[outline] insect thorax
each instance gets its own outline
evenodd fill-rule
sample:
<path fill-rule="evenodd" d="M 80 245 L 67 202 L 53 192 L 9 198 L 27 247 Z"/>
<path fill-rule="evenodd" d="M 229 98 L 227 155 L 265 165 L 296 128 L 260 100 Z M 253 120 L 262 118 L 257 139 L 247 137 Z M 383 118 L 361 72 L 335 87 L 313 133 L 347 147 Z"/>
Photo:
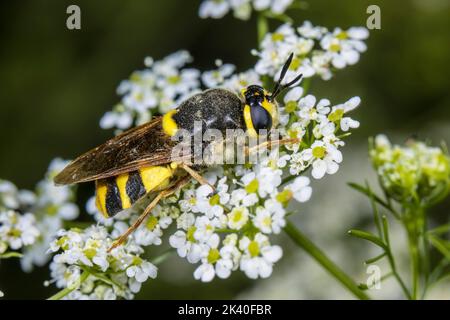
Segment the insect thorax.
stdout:
<path fill-rule="evenodd" d="M 203 132 L 209 129 L 217 129 L 224 133 L 226 132 L 226 129 L 245 129 L 245 124 L 243 116 L 243 103 L 236 94 L 224 89 L 211 89 L 204 92 L 194 95 L 182 103 L 173 117 L 179 128 L 186 129 L 193 133 L 194 127 L 194 123 L 199 120 L 202 124 L 202 128 Z"/>

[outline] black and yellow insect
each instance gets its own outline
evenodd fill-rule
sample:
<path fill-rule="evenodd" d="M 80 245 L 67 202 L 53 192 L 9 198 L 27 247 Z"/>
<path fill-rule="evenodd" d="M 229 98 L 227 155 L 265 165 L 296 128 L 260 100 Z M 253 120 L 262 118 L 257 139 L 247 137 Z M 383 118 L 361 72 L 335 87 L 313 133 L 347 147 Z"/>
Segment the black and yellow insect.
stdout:
<path fill-rule="evenodd" d="M 131 228 L 115 242 L 114 247 L 123 242 L 129 234 L 139 226 L 159 200 L 173 193 L 187 183 L 192 177 L 201 183 L 207 183 L 198 172 L 190 167 L 191 155 L 173 158 L 172 151 L 177 143 L 173 138 L 181 128 L 193 133 L 195 121 L 201 121 L 204 129 L 216 129 L 225 134 L 227 129 L 242 129 L 248 132 L 250 136 L 257 136 L 260 129 L 270 130 L 277 121 L 277 105 L 275 98 L 283 89 L 289 87 L 301 79 L 301 74 L 286 85 L 281 84 L 292 60 L 291 54 L 282 69 L 279 80 L 271 94 L 259 85 L 252 85 L 242 90 L 242 97 L 224 89 L 211 89 L 192 96 L 186 100 L 177 108 L 140 126 L 130 129 L 82 155 L 70 163 L 54 180 L 56 184 L 71 184 L 92 181 L 96 182 L 96 206 L 106 217 L 110 217 L 130 207 L 145 195 L 150 195 L 154 198 Z"/>

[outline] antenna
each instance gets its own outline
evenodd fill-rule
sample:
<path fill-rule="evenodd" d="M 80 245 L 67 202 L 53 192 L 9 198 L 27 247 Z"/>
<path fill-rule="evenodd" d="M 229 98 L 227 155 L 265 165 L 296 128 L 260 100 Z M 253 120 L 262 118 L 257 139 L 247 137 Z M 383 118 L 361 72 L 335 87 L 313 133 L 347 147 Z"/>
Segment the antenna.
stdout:
<path fill-rule="evenodd" d="M 290 87 L 296 83 L 301 79 L 303 75 L 301 74 L 300 74 L 294 79 L 288 83 L 283 85 L 281 83 L 285 76 L 292 61 L 293 57 L 293 53 L 291 53 L 283 66 L 282 70 L 281 71 L 280 76 L 275 86 L 272 94 L 270 98 L 273 100 L 280 93 L 285 89 Z"/>

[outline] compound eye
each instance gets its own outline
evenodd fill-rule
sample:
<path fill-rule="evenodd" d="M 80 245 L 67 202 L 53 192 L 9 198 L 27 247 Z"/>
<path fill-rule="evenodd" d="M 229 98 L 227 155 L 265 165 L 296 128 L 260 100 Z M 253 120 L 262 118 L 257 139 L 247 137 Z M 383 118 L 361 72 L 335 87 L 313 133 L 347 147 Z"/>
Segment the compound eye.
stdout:
<path fill-rule="evenodd" d="M 272 126 L 272 118 L 268 111 L 264 108 L 260 106 L 255 106 L 250 109 L 251 114 L 251 118 L 253 126 L 256 132 L 263 129 L 270 130 Z"/>

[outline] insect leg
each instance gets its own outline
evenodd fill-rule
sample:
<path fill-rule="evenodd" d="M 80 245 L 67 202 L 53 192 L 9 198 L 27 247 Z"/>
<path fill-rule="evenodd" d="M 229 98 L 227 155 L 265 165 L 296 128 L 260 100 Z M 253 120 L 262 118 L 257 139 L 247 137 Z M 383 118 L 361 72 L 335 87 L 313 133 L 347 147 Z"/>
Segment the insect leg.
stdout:
<path fill-rule="evenodd" d="M 212 185 L 196 171 L 187 165 L 183 163 L 180 163 L 179 166 L 184 170 L 194 179 L 200 183 L 200 184 L 205 185 L 205 184 L 210 186 L 213 190 L 215 193 L 215 187 Z"/>
<path fill-rule="evenodd" d="M 153 208 L 157 205 L 160 200 L 167 197 L 171 195 L 186 185 L 190 180 L 190 176 L 185 176 L 177 181 L 170 187 L 160 192 L 151 202 L 146 208 L 136 221 L 117 239 L 113 243 L 111 247 L 107 251 L 108 253 L 125 242 L 129 235 L 135 231 L 147 217 L 150 213 Z"/>
<path fill-rule="evenodd" d="M 283 139 L 270 141 L 266 141 L 258 145 L 254 146 L 250 148 L 249 147 L 245 147 L 244 151 L 246 156 L 263 148 L 267 148 L 267 147 L 271 148 L 273 146 L 280 145 L 278 146 L 289 144 L 298 143 L 302 140 L 299 138 L 286 138 L 288 139 Z"/>

